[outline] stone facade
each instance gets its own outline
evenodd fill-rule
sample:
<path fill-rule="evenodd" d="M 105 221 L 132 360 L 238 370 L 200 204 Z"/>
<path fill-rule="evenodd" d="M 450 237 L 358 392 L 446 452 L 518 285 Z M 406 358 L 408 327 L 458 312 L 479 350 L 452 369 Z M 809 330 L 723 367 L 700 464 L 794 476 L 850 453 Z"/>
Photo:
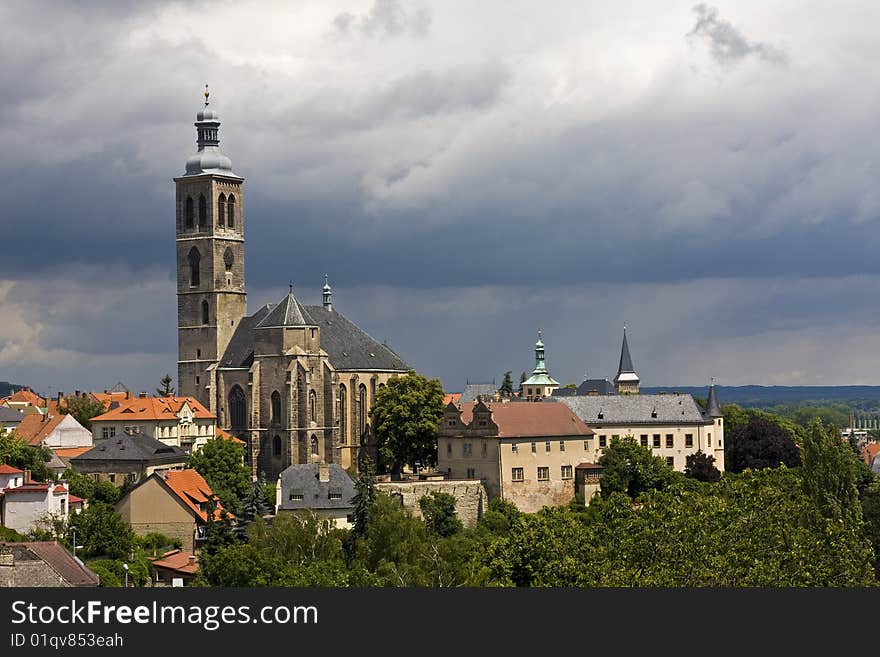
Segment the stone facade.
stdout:
<path fill-rule="evenodd" d="M 482 481 L 477 479 L 451 481 L 406 481 L 380 482 L 376 484 L 377 490 L 399 499 L 403 507 L 415 516 L 421 519 L 422 515 L 419 502 L 423 496 L 438 492 L 452 495 L 455 499 L 456 514 L 467 528 L 474 527 L 487 509 L 489 495 Z"/>

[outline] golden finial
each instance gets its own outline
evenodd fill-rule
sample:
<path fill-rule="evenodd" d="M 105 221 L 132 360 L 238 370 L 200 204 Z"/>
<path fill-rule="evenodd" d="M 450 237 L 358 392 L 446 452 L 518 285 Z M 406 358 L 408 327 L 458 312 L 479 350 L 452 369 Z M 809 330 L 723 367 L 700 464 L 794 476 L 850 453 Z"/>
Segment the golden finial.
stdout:
<path fill-rule="evenodd" d="M 207 107 L 209 103 L 209 93 L 208 84 L 206 84 L 204 93 L 205 99 L 205 107 Z"/>

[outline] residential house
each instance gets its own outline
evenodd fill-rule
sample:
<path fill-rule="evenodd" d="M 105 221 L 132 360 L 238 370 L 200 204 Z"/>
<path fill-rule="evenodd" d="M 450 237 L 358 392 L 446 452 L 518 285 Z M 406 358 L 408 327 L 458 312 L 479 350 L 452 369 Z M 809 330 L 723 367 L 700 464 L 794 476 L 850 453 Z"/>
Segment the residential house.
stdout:
<path fill-rule="evenodd" d="M 575 496 L 575 467 L 594 460 L 593 431 L 563 404 L 509 402 L 448 404 L 438 432 L 438 470 L 445 473 L 449 479 L 481 479 L 490 498 L 500 497 L 513 503 L 523 511 L 534 512 L 543 507 L 567 504 Z M 594 487 L 584 493 L 588 499 Z"/>
<path fill-rule="evenodd" d="M 293 464 L 280 473 L 276 490 L 276 513 L 312 510 L 320 519 L 330 519 L 338 528 L 351 528 L 351 516 L 354 510 L 354 482 L 347 472 L 338 464 L 310 463 L 312 464 Z"/>
<path fill-rule="evenodd" d="M 153 581 L 155 586 L 189 586 L 198 573 L 199 565 L 198 555 L 190 554 L 178 548 L 164 553 L 161 558 L 152 561 Z"/>
<path fill-rule="evenodd" d="M 51 449 L 67 449 L 85 447 L 89 447 L 93 445 L 91 432 L 83 427 L 72 414 L 48 413 L 24 416 L 16 431 L 16 436 L 33 446 L 42 444 Z"/>
<path fill-rule="evenodd" d="M 67 518 L 70 512 L 69 490 L 64 483 L 26 481 L 26 475 L 18 486 L 10 486 L 0 491 L 0 525 L 4 526 L 24 534 L 36 528 L 44 527 L 53 519 L 63 520 Z"/>
<path fill-rule="evenodd" d="M 22 485 L 26 476 L 25 471 L 16 468 L 4 463 L 0 463 L 0 493 L 7 488 L 14 488 Z"/>
<path fill-rule="evenodd" d="M 141 395 L 119 403 L 119 405 L 92 419 L 92 434 L 95 444 L 102 440 L 124 435 L 151 437 L 168 445 L 179 447 L 188 453 L 199 449 L 210 439 L 216 436 L 216 415 L 212 413 L 193 397 L 151 397 L 143 393 Z"/>
<path fill-rule="evenodd" d="M 9 587 L 95 587 L 100 585 L 99 577 L 57 541 L 40 542 L 0 543 L 0 588 Z"/>
<path fill-rule="evenodd" d="M 25 417 L 20 410 L 6 406 L 0 406 L 0 434 L 5 434 L 14 431 L 19 425 Z"/>
<path fill-rule="evenodd" d="M 199 548 L 205 537 L 205 529 L 208 519 L 208 511 L 212 501 L 215 507 L 215 519 L 220 519 L 223 508 L 218 499 L 202 476 L 194 470 L 157 471 L 130 490 L 114 506 L 136 533 L 140 535 L 157 532 L 180 540 L 184 550 L 192 554 Z"/>
<path fill-rule="evenodd" d="M 187 455 L 181 448 L 164 443 L 148 436 L 137 436 L 121 435 L 111 439 L 101 440 L 93 447 L 87 451 L 70 459 L 71 468 L 76 472 L 90 477 L 97 481 L 107 481 L 120 487 L 126 481 L 134 483 L 150 475 L 157 470 L 183 469 L 187 460 Z"/>
<path fill-rule="evenodd" d="M 32 389 L 26 387 L 18 390 L 3 399 L 3 405 L 23 412 L 32 412 L 36 411 L 40 412 L 47 407 L 47 400 L 34 393 Z"/>

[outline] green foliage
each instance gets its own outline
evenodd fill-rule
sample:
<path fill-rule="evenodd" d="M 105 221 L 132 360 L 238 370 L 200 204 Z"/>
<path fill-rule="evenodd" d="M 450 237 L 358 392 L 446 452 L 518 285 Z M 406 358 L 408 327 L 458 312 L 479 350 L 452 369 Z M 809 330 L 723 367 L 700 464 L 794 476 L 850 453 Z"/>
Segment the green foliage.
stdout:
<path fill-rule="evenodd" d="M 94 496 L 96 486 L 96 482 L 92 479 L 69 468 L 62 475 L 63 480 L 67 483 L 71 494 L 86 500 L 92 500 Z"/>
<path fill-rule="evenodd" d="M 189 455 L 188 466 L 194 469 L 205 479 L 224 507 L 236 516 L 242 514 L 242 505 L 252 491 L 252 477 L 249 468 L 243 464 L 244 450 L 241 445 L 230 440 L 219 438 L 209 440 L 201 449 Z"/>
<path fill-rule="evenodd" d="M 728 431 L 726 442 L 725 467 L 728 472 L 738 473 L 748 468 L 757 469 L 778 467 L 783 464 L 790 468 L 800 465 L 800 453 L 792 437 L 792 433 L 779 422 L 762 415 L 751 415 L 744 426 L 740 424 L 732 431 Z M 798 431 L 801 444 L 805 437 L 804 431 Z"/>
<path fill-rule="evenodd" d="M 443 412 L 444 393 L 439 379 L 430 379 L 411 370 L 407 375 L 390 379 L 385 387 L 378 391 L 375 404 L 371 410 L 372 430 L 376 438 L 381 467 L 394 473 L 401 472 L 403 465 L 408 464 L 414 472 L 420 467 L 435 467 L 437 462 L 437 450 L 436 435 Z"/>
<path fill-rule="evenodd" d="M 207 520 L 205 528 L 205 541 L 201 549 L 203 554 L 208 555 L 212 555 L 226 547 L 237 543 L 238 540 L 236 536 L 234 524 L 227 511 L 224 509 L 217 513 L 217 508 L 212 499 L 208 501 Z"/>
<path fill-rule="evenodd" d="M 527 376 L 525 372 L 522 372 L 519 381 L 518 392 L 522 394 L 522 384 L 527 380 Z"/>
<path fill-rule="evenodd" d="M 863 516 L 865 536 L 870 542 L 873 548 L 874 554 L 874 567 L 876 576 L 880 577 L 880 480 L 876 480 L 861 494 L 860 501 Z"/>
<path fill-rule="evenodd" d="M 14 432 L 6 433 L 0 431 L 0 463 L 5 463 L 14 467 L 20 467 L 14 464 L 24 462 L 27 445 L 25 441 L 17 437 Z"/>
<path fill-rule="evenodd" d="M 28 537 L 19 533 L 11 528 L 0 526 L 0 541 L 11 542 L 20 542 L 27 541 Z"/>
<path fill-rule="evenodd" d="M 504 375 L 503 381 L 499 389 L 499 392 L 502 396 L 511 397 L 513 396 L 514 392 L 512 377 L 512 371 L 507 371 Z"/>
<path fill-rule="evenodd" d="M 83 557 L 94 557 L 103 556 L 113 559 L 128 559 L 134 545 L 134 534 L 131 528 L 124 520 L 110 505 L 100 502 L 94 502 L 79 513 L 70 516 L 68 529 L 76 527 L 76 542 L 84 547 L 81 552 Z"/>
<path fill-rule="evenodd" d="M 154 556 L 173 549 L 182 549 L 182 544 L 180 539 L 172 538 L 160 533 L 155 532 L 151 532 L 141 536 L 135 536 L 135 545 L 137 548 L 150 553 Z"/>
<path fill-rule="evenodd" d="M 89 562 L 87 566 L 98 576 L 101 587 L 114 588 L 122 587 L 124 580 L 117 574 L 117 570 L 122 571 L 121 562 L 103 559 Z"/>
<path fill-rule="evenodd" d="M 175 389 L 171 385 L 173 379 L 167 372 L 160 381 L 160 387 L 155 389 L 158 396 L 163 397 L 172 397 L 175 393 Z"/>
<path fill-rule="evenodd" d="M 94 491 L 91 499 L 92 501 L 103 502 L 110 505 L 116 504 L 120 497 L 120 489 L 108 481 L 100 481 L 95 484 Z"/>
<path fill-rule="evenodd" d="M 65 404 L 60 407 L 60 412 L 64 414 L 70 414 L 86 429 L 91 430 L 91 419 L 103 414 L 106 410 L 104 403 L 87 394 L 77 396 L 69 396 L 65 398 Z"/>
<path fill-rule="evenodd" d="M 140 587 L 146 585 L 150 580 L 150 564 L 145 558 L 137 556 L 132 560 L 128 560 L 101 558 L 87 561 L 86 565 L 98 575 L 102 587 L 123 587 L 125 582 L 125 571 L 123 564 L 128 564 L 128 587 Z"/>
<path fill-rule="evenodd" d="M 365 535 L 369 519 L 369 512 L 376 499 L 375 477 L 373 464 L 369 457 L 364 457 L 360 474 L 354 483 L 355 495 L 352 501 L 354 505 L 354 521 L 352 531 L 353 537 L 361 537 Z"/>
<path fill-rule="evenodd" d="M 443 537 L 449 537 L 463 530 L 463 525 L 456 513 L 456 501 L 453 495 L 433 490 L 430 495 L 425 495 L 418 501 L 422 512 L 426 526 L 429 530 Z"/>
<path fill-rule="evenodd" d="M 811 422 L 803 442 L 801 451 L 803 463 L 803 484 L 805 493 L 820 516 L 829 521 L 846 523 L 856 526 L 861 522 L 862 514 L 857 485 L 860 470 L 857 457 L 840 437 L 839 431 L 833 427 L 826 429 L 821 420 L 816 419 Z"/>
<path fill-rule="evenodd" d="M 31 446 L 25 441 L 17 436 L 14 431 L 8 434 L 0 434 L 0 463 L 4 463 L 22 470 L 29 470 L 33 479 L 37 481 L 45 481 L 52 478 L 52 472 L 47 465 L 52 456 L 51 451 L 44 445 Z"/>
<path fill-rule="evenodd" d="M 624 493 L 634 499 L 647 490 L 663 489 L 675 480 L 676 474 L 661 457 L 654 455 L 650 448 L 641 446 L 632 436 L 613 438 L 597 463 L 605 469 L 600 482 L 602 496 L 608 496 L 614 493 Z"/>
<path fill-rule="evenodd" d="M 259 479 L 253 482 L 249 493 L 242 503 L 242 511 L 239 519 L 245 524 L 249 523 L 270 513 L 274 508 L 275 499 L 273 496 L 271 506 L 266 496 L 266 490 L 267 486 L 262 474 Z M 272 489 L 274 492 L 274 485 Z"/>
<path fill-rule="evenodd" d="M 716 482 L 720 480 L 721 474 L 715 465 L 715 460 L 714 456 L 708 455 L 699 449 L 696 453 L 688 455 L 686 458 L 685 476 L 691 478 L 704 482 Z"/>
<path fill-rule="evenodd" d="M 489 501 L 488 508 L 478 522 L 479 527 L 493 534 L 502 534 L 508 532 L 521 514 L 521 513 L 515 505 L 510 502 L 496 497 Z"/>

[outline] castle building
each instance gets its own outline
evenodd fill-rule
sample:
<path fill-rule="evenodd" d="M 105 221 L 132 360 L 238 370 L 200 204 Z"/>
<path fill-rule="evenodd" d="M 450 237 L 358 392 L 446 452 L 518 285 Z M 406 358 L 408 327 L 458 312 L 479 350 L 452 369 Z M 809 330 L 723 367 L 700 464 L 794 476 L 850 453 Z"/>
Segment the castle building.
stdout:
<path fill-rule="evenodd" d="M 245 214 L 244 209 L 244 179 L 233 171 L 231 160 L 219 150 L 219 116 L 209 106 L 207 89 L 204 108 L 196 114 L 197 152 L 187 160 L 184 175 L 175 178 L 178 299 L 178 395 L 194 397 L 217 415 L 218 427 L 247 442 L 247 459 L 254 475 L 262 472 L 271 480 L 291 464 L 318 462 L 339 464 L 344 468 L 355 468 L 369 433 L 369 412 L 378 391 L 390 378 L 404 374 L 411 368 L 388 346 L 378 342 L 336 310 L 332 301 L 333 292 L 325 276 L 321 305 L 305 306 L 294 296 L 293 289 L 276 304 L 267 304 L 252 314 L 247 313 L 244 259 Z"/>

